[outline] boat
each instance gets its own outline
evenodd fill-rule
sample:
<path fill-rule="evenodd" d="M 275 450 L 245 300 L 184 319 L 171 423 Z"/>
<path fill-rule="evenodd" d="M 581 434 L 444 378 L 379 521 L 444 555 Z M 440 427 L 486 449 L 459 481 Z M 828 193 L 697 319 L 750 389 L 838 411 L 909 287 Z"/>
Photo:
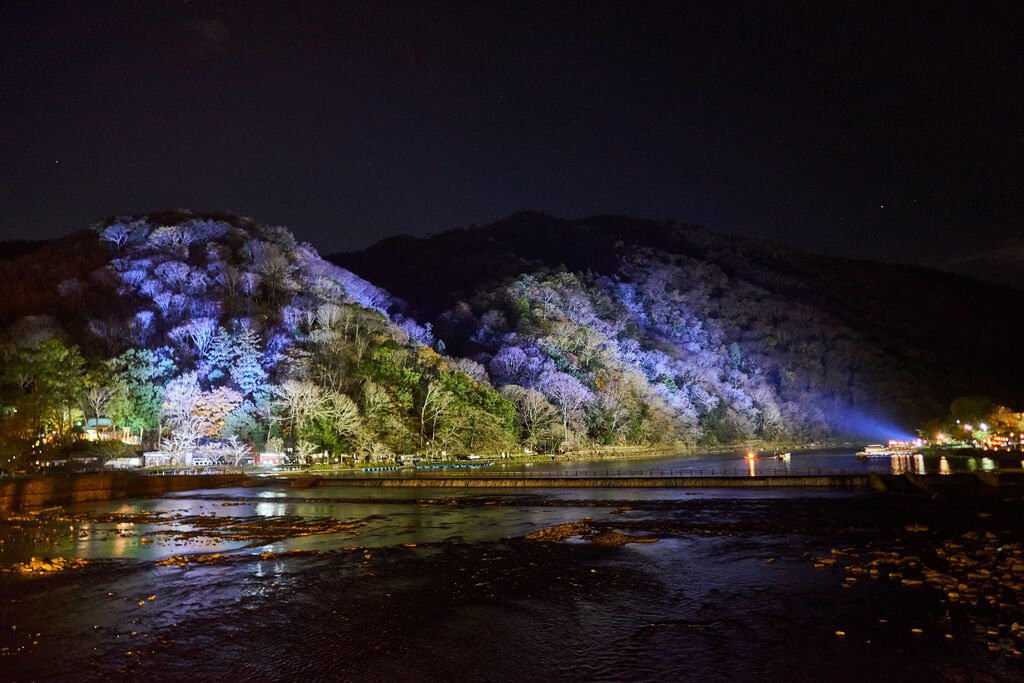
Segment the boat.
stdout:
<path fill-rule="evenodd" d="M 896 455 L 912 455 L 916 452 L 911 443 L 894 441 L 890 441 L 888 445 L 880 444 L 873 444 L 865 446 L 862 450 L 856 453 L 855 456 L 858 460 L 866 460 L 871 457 L 886 457 Z"/>

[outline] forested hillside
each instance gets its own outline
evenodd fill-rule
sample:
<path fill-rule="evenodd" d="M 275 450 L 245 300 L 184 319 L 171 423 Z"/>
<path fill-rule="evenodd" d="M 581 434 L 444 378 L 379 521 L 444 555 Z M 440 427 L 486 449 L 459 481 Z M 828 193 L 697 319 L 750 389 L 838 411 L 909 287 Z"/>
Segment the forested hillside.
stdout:
<path fill-rule="evenodd" d="M 486 227 L 450 231 L 427 239 L 393 237 L 361 252 L 331 258 L 403 298 L 411 314 L 433 322 L 435 334 L 454 351 L 486 365 L 496 385 L 517 380 L 501 368 L 511 355 L 554 364 L 579 382 L 589 404 L 619 398 L 605 375 L 621 377 L 634 396 L 653 394 L 665 404 L 650 401 L 648 410 L 663 409 L 686 438 L 705 443 L 780 436 L 799 439 L 846 433 L 879 435 L 885 426 L 912 427 L 929 417 L 944 414 L 954 397 L 982 393 L 1010 406 L 1020 403 L 1024 369 L 1016 359 L 1018 341 L 1024 331 L 1024 293 L 960 276 L 914 268 L 815 256 L 760 241 L 718 235 L 694 226 L 609 216 L 570 221 L 525 212 Z M 517 383 L 543 391 L 542 380 L 518 378 Z M 602 432 L 596 420 L 586 429 L 591 438 Z"/>
<path fill-rule="evenodd" d="M 317 453 L 359 455 L 376 460 L 415 450 L 473 449 L 508 450 L 514 446 L 513 407 L 486 384 L 474 382 L 452 361 L 433 351 L 430 331 L 399 315 L 390 316 L 387 292 L 321 259 L 310 245 L 296 243 L 290 232 L 233 216 L 209 217 L 177 212 L 157 215 L 117 217 L 58 241 L 24 249 L 24 254 L 0 263 L 0 429 L 4 460 L 9 464 L 79 445 L 84 426 L 108 425 L 126 440 L 161 449 L 179 462 L 198 453 L 217 461 L 239 461 L 255 448 L 291 449 L 302 458 Z"/>
<path fill-rule="evenodd" d="M 392 238 L 360 253 L 324 259 L 288 231 L 232 215 L 201 215 L 182 211 L 112 218 L 53 242 L 10 244 L 0 265 L 0 447 L 6 467 L 86 448 L 114 453 L 120 441 L 165 453 L 174 463 L 197 457 L 239 463 L 256 451 L 291 452 L 298 458 L 388 460 L 399 454 L 558 452 L 599 445 L 696 447 L 745 443 L 799 443 L 851 435 L 884 436 L 942 414 L 957 395 L 984 394 L 1003 405 L 1018 406 L 1023 373 L 1015 355 L 1024 324 L 1022 293 L 957 276 L 916 269 L 817 257 L 762 242 L 720 236 L 692 226 L 613 217 L 563 221 L 539 214 L 519 214 L 485 228 L 451 231 L 428 239 Z M 83 441 L 90 429 L 109 438 L 103 443 Z"/>

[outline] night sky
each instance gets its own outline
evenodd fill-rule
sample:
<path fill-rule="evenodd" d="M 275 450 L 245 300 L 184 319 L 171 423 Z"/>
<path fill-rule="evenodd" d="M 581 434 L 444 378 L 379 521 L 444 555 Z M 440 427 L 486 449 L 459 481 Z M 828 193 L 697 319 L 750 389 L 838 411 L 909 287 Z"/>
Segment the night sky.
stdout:
<path fill-rule="evenodd" d="M 872 6 L 865 3 L 701 3 L 169 2 L 6 2 L 0 5 L 0 238 L 41 238 L 62 235 L 109 215 L 177 208 L 228 210 L 287 227 L 325 253 L 361 248 L 391 234 L 423 234 L 490 221 L 527 208 L 570 219 L 603 212 L 681 220 L 723 232 L 753 235 L 821 253 L 935 264 L 959 252 L 987 250 L 1017 236 L 1024 213 L 1024 66 L 1024 3 L 957 3 L 958 8 Z"/>

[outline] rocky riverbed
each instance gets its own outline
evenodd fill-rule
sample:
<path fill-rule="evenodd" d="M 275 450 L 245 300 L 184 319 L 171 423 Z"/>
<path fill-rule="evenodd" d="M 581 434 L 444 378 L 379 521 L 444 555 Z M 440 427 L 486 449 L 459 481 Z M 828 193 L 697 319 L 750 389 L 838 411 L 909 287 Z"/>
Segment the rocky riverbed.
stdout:
<path fill-rule="evenodd" d="M 202 493 L 193 497 L 19 513 L 0 522 L 0 595 L 9 623 L 0 634 L 0 669 L 17 681 L 76 673 L 78 679 L 248 676 L 259 679 L 552 680 L 699 678 L 703 680 L 747 680 L 766 677 L 788 680 L 1021 680 L 1023 520 L 1019 503 L 998 500 L 942 501 L 913 497 L 788 492 L 769 495 L 634 491 L 596 499 L 580 492 L 495 493 L 368 498 L 355 491 L 321 489 L 304 494 L 285 490 L 272 500 L 240 490 Z"/>

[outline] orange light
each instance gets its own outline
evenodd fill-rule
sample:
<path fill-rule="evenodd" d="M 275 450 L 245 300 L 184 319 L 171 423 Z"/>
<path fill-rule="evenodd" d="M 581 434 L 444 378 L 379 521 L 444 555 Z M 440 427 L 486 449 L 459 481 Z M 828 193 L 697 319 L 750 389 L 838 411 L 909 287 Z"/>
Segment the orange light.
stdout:
<path fill-rule="evenodd" d="M 748 452 L 746 456 L 746 458 L 751 460 L 754 459 L 755 455 L 755 453 L 753 452 Z"/>

